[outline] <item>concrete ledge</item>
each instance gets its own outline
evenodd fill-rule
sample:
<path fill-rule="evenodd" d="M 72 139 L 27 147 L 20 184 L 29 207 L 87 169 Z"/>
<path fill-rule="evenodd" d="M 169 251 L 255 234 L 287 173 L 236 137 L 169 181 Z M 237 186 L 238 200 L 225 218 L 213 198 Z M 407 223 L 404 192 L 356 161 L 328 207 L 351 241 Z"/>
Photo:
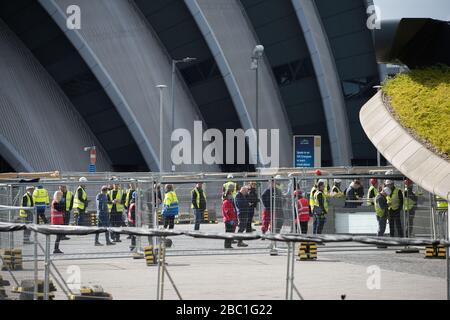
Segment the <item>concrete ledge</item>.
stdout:
<path fill-rule="evenodd" d="M 363 106 L 360 112 L 360 122 L 366 134 L 373 144 L 388 161 L 401 172 L 412 180 L 426 190 L 450 201 L 450 163 L 432 152 L 416 139 L 398 123 L 384 104 L 382 98 L 382 93 L 379 92 Z"/>

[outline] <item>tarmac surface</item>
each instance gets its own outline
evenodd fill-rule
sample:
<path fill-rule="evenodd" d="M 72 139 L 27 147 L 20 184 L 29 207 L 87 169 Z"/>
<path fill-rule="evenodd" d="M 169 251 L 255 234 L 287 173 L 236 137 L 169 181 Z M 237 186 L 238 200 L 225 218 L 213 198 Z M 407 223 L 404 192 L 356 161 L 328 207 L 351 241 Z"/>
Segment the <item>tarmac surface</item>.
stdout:
<path fill-rule="evenodd" d="M 395 252 L 399 247 L 384 249 L 378 249 L 373 246 L 347 242 L 345 243 L 329 243 L 318 247 L 318 259 L 314 261 L 295 261 L 295 284 L 304 299 L 341 299 L 342 294 L 348 299 L 447 299 L 446 272 L 446 260 L 424 259 L 424 250 L 420 247 L 420 253 L 399 254 Z M 167 268 L 183 299 L 208 300 L 212 299 L 231 300 L 249 299 L 253 300 L 276 299 L 285 299 L 286 281 L 286 245 L 278 243 L 278 256 L 269 255 L 270 241 L 256 240 L 247 242 L 249 247 L 223 250 L 223 240 L 197 239 L 185 236 L 172 237 L 173 246 L 167 250 Z M 111 293 L 114 299 L 156 300 L 157 266 L 147 267 L 144 259 L 133 259 L 129 249 L 130 240 L 122 235 L 123 242 L 113 246 L 94 247 L 94 236 L 73 237 L 68 241 L 62 241 L 60 247 L 65 255 L 52 255 L 51 259 L 66 282 L 79 283 L 86 285 L 101 285 L 106 292 Z M 23 279 L 33 279 L 33 245 L 26 245 L 23 250 L 25 271 L 18 271 L 13 273 L 19 282 Z M 164 287 L 164 299 L 177 299 L 177 296 L 166 275 Z M 201 231 L 214 232 L 222 232 L 224 228 L 223 223 L 201 225 Z M 43 278 L 43 255 L 40 251 L 39 260 L 40 273 L 38 277 Z M 193 230 L 193 225 L 176 225 L 175 230 Z M 55 293 L 56 299 L 68 299 L 59 287 Z M 13 284 L 13 279 L 8 272 L 2 270 L 1 274 Z M 18 297 L 7 288 L 7 294 L 14 299 Z M 41 235 L 39 240 L 42 245 L 46 242 Z M 143 245 L 148 245 L 147 239 L 142 239 Z M 104 243 L 104 235 L 100 235 L 100 240 Z M 54 236 L 50 242 L 53 250 Z M 20 239 L 21 235 L 16 233 L 15 238 Z"/>

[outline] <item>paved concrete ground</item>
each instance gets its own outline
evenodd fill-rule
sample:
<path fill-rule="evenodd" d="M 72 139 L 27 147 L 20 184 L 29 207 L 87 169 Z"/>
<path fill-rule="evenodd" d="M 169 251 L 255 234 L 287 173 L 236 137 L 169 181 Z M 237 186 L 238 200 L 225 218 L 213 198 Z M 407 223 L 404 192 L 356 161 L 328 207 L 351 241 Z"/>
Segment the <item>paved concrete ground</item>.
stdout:
<path fill-rule="evenodd" d="M 329 243 L 324 246 L 319 246 L 319 261 L 301 262 L 296 260 L 295 283 L 305 299 L 339 299 L 344 293 L 348 299 L 446 299 L 445 260 L 425 260 L 423 254 L 396 254 L 394 250 L 378 250 L 373 247 L 354 243 Z M 270 243 L 262 240 L 248 241 L 249 249 L 223 250 L 223 241 L 217 240 L 196 239 L 182 236 L 173 238 L 174 246 L 168 250 L 168 269 L 184 299 L 223 299 L 227 300 L 244 299 L 285 299 L 286 257 L 284 250 L 277 256 L 270 256 L 267 249 Z M 69 241 L 62 242 L 61 247 L 65 254 L 51 257 L 53 261 L 67 281 L 70 277 L 71 266 L 79 267 L 82 284 L 99 284 L 116 299 L 156 299 L 157 267 L 147 267 L 144 260 L 132 260 L 128 249 L 129 241 L 123 237 L 124 242 L 112 247 L 93 247 L 93 236 L 86 237 L 74 237 Z M 380 266 L 380 289 L 369 290 L 367 284 L 370 275 L 368 271 L 368 266 Z M 32 248 L 28 246 L 24 249 L 26 271 L 14 273 L 20 279 L 32 277 Z M 164 294 L 166 299 L 176 299 L 175 292 L 166 278 Z M 203 231 L 217 232 L 222 230 L 223 225 L 202 225 Z M 192 229 L 191 225 L 179 225 L 178 229 Z M 65 299 L 60 289 L 57 293 L 57 298 Z M 1 272 L 5 278 L 10 278 L 8 274 Z M 369 281 L 373 286 L 377 282 Z M 44 265 L 39 262 L 41 270 Z"/>

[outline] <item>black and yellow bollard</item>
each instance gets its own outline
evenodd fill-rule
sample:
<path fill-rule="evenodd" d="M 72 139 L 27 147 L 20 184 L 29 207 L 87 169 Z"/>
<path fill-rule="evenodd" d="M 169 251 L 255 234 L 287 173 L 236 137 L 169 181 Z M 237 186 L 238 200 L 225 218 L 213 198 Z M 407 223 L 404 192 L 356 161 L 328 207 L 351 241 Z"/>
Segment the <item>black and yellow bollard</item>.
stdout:
<path fill-rule="evenodd" d="M 303 261 L 316 260 L 317 258 L 317 246 L 316 242 L 308 241 L 304 242 L 299 243 L 298 260 Z"/>
<path fill-rule="evenodd" d="M 2 268 L 3 271 L 8 270 L 13 270 L 18 271 L 23 270 L 22 249 L 6 249 L 5 248 L 3 256 L 2 254 L 3 259 L 3 263 Z"/>
<path fill-rule="evenodd" d="M 34 300 L 34 280 L 22 280 L 20 286 L 21 287 L 13 287 L 12 292 L 20 294 L 19 299 L 22 300 Z M 37 285 L 37 296 L 38 300 L 44 300 L 44 280 L 38 280 Z M 55 297 L 54 291 L 55 292 L 58 290 L 54 284 L 50 279 L 49 284 L 49 300 L 53 300 Z"/>
<path fill-rule="evenodd" d="M 113 300 L 112 294 L 105 292 L 101 286 L 94 286 L 92 287 L 81 287 L 80 290 L 80 294 L 78 295 L 73 294 L 69 296 L 69 300 Z"/>
<path fill-rule="evenodd" d="M 148 246 L 145 246 L 144 249 L 144 254 L 147 266 L 153 266 L 157 264 L 157 259 L 155 251 L 152 245 Z"/>
<path fill-rule="evenodd" d="M 95 213 L 91 213 L 91 226 L 97 226 L 98 221 L 97 218 L 97 214 Z"/>
<path fill-rule="evenodd" d="M 444 245 L 430 245 L 426 246 L 425 254 L 425 258 L 432 259 L 446 259 L 446 249 Z"/>

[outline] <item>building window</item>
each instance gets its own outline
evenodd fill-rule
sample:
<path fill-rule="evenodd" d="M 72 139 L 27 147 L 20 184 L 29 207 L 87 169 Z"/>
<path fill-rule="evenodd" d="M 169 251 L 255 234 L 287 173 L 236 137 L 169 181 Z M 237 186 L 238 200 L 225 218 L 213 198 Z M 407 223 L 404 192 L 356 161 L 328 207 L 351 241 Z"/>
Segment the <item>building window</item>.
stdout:
<path fill-rule="evenodd" d="M 301 80 L 301 79 L 314 76 L 314 69 L 310 57 L 298 60 L 279 66 L 273 68 L 273 71 L 276 78 L 279 86 L 286 86 L 294 82 Z"/>
<path fill-rule="evenodd" d="M 373 96 L 376 90 L 373 87 L 379 84 L 378 76 L 371 76 L 363 78 L 358 78 L 350 79 L 342 81 L 342 85 L 344 96 L 346 100 L 354 98 L 368 97 Z"/>

